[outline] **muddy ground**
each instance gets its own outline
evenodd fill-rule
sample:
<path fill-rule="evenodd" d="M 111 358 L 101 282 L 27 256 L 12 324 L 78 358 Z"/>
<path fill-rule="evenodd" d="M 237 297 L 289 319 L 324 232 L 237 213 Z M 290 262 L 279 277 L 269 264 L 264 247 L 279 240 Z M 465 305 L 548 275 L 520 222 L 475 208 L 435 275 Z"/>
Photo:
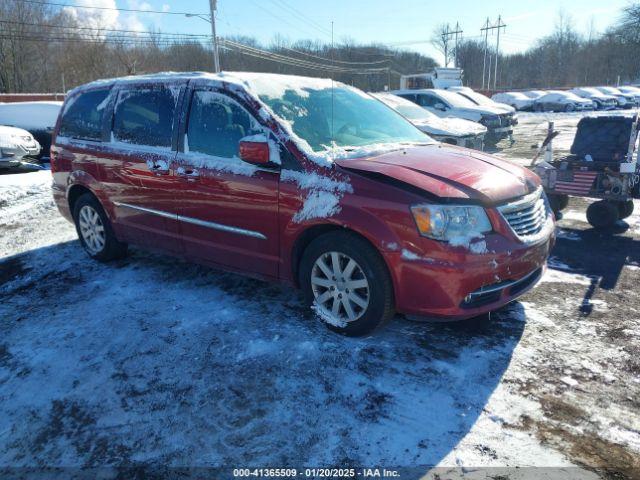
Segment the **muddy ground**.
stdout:
<path fill-rule="evenodd" d="M 22 468 L 140 466 L 224 468 L 214 478 L 231 478 L 231 467 L 333 466 L 400 467 L 405 479 L 476 472 L 498 478 L 574 478 L 640 478 L 640 204 L 636 203 L 636 214 L 607 234 L 592 230 L 584 218 L 586 200 L 574 199 L 558 224 L 558 239 L 547 274 L 537 288 L 492 316 L 451 324 L 422 324 L 399 318 L 367 339 L 347 339 L 328 332 L 292 290 L 204 268 L 134 248 L 127 259 L 107 265 L 92 262 L 80 249 L 73 228 L 59 216 L 50 198 L 48 171 L 0 177 L 0 466 L 6 474 L 20 474 Z M 523 114 L 512 145 L 502 141 L 496 152 L 521 164 L 529 161 L 533 145 L 544 137 L 548 117 L 565 132 L 558 142 L 558 151 L 567 150 L 579 114 L 537 115 Z"/>

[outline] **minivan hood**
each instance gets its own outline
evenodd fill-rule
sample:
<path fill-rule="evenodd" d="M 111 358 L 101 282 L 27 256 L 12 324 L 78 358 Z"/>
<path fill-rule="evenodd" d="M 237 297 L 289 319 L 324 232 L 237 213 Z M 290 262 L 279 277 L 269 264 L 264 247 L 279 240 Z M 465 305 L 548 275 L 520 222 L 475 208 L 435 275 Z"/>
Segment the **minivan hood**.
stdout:
<path fill-rule="evenodd" d="M 335 160 L 339 166 L 348 169 L 379 174 L 403 182 L 442 199 L 447 199 L 478 202 L 486 205 L 490 205 L 528 194 L 535 190 L 539 184 L 539 180 L 534 174 L 523 168 L 482 152 L 441 144 L 412 147 L 379 155 L 354 159 Z"/>

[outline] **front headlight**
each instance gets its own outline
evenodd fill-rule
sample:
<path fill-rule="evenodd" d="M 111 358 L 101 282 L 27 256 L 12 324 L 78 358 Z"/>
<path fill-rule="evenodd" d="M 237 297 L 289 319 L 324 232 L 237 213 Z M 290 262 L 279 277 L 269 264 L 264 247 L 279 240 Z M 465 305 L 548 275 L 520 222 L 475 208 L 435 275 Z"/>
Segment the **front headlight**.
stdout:
<path fill-rule="evenodd" d="M 492 231 L 492 227 L 483 207 L 475 206 L 437 205 L 425 204 L 412 206 L 411 211 L 415 220 L 418 231 L 423 236 L 438 240 L 448 240 L 458 237 L 471 237 Z"/>

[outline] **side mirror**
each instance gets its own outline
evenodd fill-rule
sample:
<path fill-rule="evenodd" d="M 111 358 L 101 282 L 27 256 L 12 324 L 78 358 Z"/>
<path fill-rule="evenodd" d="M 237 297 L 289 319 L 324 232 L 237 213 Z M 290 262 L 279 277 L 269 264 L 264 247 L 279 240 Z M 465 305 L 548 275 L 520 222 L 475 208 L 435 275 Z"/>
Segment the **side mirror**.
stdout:
<path fill-rule="evenodd" d="M 263 135 L 254 135 L 256 136 L 246 137 L 240 140 L 239 147 L 239 153 L 240 159 L 248 163 L 256 165 L 266 165 L 270 163 L 270 150 L 267 138 Z"/>
<path fill-rule="evenodd" d="M 435 108 L 442 111 L 445 111 L 447 108 L 445 104 L 439 102 L 435 104 L 434 107 Z"/>

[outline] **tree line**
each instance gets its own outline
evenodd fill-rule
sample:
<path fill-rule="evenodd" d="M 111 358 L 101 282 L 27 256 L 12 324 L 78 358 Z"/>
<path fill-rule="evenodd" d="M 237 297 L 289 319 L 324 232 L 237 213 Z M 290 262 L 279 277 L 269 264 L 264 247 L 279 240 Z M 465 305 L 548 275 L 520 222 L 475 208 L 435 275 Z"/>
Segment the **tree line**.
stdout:
<path fill-rule="evenodd" d="M 0 4 L 0 93 L 37 93 L 62 92 L 80 84 L 100 78 L 165 71 L 212 71 L 213 64 L 210 40 L 205 36 L 171 34 L 157 31 L 141 32 L 83 24 L 67 10 L 57 5 L 25 2 L 18 0 L 3 0 Z M 525 52 L 499 56 L 498 88 L 539 88 L 615 83 L 619 75 L 622 82 L 638 81 L 640 74 L 640 3 L 627 6 L 621 14 L 621 21 L 598 37 L 580 35 L 564 16 L 559 19 L 552 34 L 540 40 Z M 269 45 L 262 45 L 252 38 L 238 36 L 221 39 L 220 59 L 223 70 L 253 71 L 328 77 L 371 91 L 399 87 L 399 75 L 430 71 L 437 63 L 432 57 L 412 51 L 381 44 L 364 44 L 346 39 L 333 45 L 317 41 L 305 40 L 290 42 L 277 35 Z M 457 51 L 450 50 L 465 73 L 465 83 L 478 88 L 482 82 L 484 43 L 472 40 L 460 42 Z"/>
<path fill-rule="evenodd" d="M 506 55 L 499 55 L 497 85 L 501 90 L 508 89 L 544 88 L 602 85 L 611 85 L 629 83 L 640 83 L 640 2 L 624 8 L 617 23 L 598 36 L 592 32 L 584 36 L 577 32 L 571 20 L 567 15 L 560 13 L 555 23 L 553 32 L 540 40 L 525 52 Z M 458 48 L 457 56 L 459 66 L 464 69 L 466 83 L 473 87 L 481 87 L 484 57 L 484 43 L 480 41 L 462 41 Z"/>

